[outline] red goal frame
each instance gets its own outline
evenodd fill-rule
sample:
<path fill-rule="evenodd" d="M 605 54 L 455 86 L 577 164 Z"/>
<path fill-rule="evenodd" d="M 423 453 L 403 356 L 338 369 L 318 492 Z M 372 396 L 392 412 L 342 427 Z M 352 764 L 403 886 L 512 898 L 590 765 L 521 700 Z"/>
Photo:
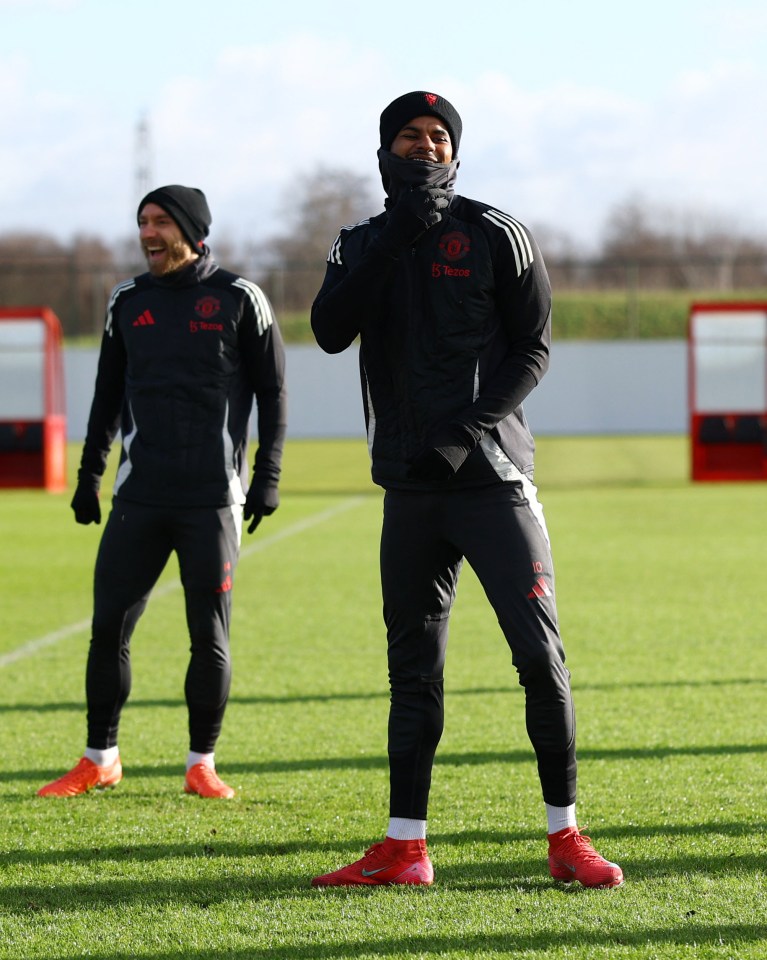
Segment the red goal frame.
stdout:
<path fill-rule="evenodd" d="M 19 362 L 30 367 L 31 382 L 25 384 L 24 393 L 35 400 L 26 410 L 23 402 L 16 410 L 14 397 L 11 384 L 0 385 L 0 488 L 42 487 L 52 493 L 66 490 L 66 418 L 61 325 L 55 313 L 46 306 L 0 307 L 0 363 L 5 366 L 6 377 L 14 367 L 14 352 L 24 359 Z"/>
<path fill-rule="evenodd" d="M 745 302 L 696 302 L 691 305 L 688 320 L 688 397 L 691 452 L 691 473 L 693 481 L 746 481 L 767 479 L 767 301 Z"/>

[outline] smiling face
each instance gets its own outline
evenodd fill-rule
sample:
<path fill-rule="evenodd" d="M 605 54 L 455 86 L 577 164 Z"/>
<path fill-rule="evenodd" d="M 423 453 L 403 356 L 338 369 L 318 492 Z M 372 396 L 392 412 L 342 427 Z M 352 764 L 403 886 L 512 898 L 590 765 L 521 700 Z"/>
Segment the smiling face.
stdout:
<path fill-rule="evenodd" d="M 441 120 L 434 116 L 419 116 L 410 121 L 401 129 L 392 142 L 391 152 L 400 158 L 433 163 L 447 164 L 451 162 L 453 154 L 450 136 Z"/>
<path fill-rule="evenodd" d="M 154 276 L 162 276 L 179 269 L 197 257 L 175 220 L 162 208 L 156 204 L 150 202 L 143 207 L 138 218 L 140 244 L 148 265 L 149 272 Z"/>

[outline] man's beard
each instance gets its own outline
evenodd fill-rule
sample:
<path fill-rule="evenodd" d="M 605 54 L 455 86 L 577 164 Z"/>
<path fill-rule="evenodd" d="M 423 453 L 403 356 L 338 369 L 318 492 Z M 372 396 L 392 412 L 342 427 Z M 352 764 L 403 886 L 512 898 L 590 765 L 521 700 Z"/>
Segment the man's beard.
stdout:
<path fill-rule="evenodd" d="M 164 259 L 161 263 L 153 263 L 147 258 L 148 267 L 151 275 L 157 277 L 164 276 L 177 270 L 188 263 L 190 259 L 190 253 L 188 244 L 180 240 L 173 240 L 165 244 L 165 249 L 166 255 Z"/>

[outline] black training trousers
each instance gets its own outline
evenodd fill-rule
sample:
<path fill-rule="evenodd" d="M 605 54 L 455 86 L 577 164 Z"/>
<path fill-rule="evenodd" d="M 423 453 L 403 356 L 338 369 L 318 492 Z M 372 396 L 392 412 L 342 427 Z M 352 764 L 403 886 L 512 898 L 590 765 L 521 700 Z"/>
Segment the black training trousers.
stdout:
<path fill-rule="evenodd" d="M 391 694 L 388 741 L 390 772 L 390 816 L 426 820 L 433 761 L 444 726 L 443 672 L 448 638 L 448 622 L 463 558 L 472 566 L 485 591 L 512 652 L 512 659 L 525 693 L 526 727 L 536 755 L 544 801 L 562 807 L 576 801 L 575 720 L 568 673 L 557 621 L 551 553 L 543 515 L 533 483 L 525 480 L 476 489 L 426 493 L 389 490 L 385 496 L 380 560 Z"/>
<path fill-rule="evenodd" d="M 231 682 L 229 643 L 232 589 L 241 535 L 241 506 L 218 508 L 166 508 L 126 502 L 116 498 L 104 530 L 96 561 L 94 580 L 94 612 L 86 675 L 88 746 L 101 749 L 116 745 L 121 711 L 131 690 L 130 640 L 153 588 L 173 552 L 177 553 L 192 651 L 184 684 L 189 716 L 190 750 L 211 753 L 220 733 Z"/>

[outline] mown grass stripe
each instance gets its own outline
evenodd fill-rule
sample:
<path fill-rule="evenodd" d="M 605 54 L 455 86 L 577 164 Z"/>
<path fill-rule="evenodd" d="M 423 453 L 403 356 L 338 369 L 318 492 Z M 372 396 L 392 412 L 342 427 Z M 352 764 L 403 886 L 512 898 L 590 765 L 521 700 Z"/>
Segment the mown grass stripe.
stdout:
<path fill-rule="evenodd" d="M 297 535 L 350 509 L 366 499 L 362 496 L 354 496 L 276 532 L 253 542 L 242 548 L 240 556 L 242 560 L 258 552 L 262 551 L 287 538 Z M 89 629 L 91 622 L 89 618 L 72 623 L 26 643 L 7 653 L 0 655 L 0 669 L 30 657 L 43 649 L 50 647 L 71 636 Z M 176 578 L 153 590 L 153 598 L 164 596 L 180 588 L 181 582 Z"/>

